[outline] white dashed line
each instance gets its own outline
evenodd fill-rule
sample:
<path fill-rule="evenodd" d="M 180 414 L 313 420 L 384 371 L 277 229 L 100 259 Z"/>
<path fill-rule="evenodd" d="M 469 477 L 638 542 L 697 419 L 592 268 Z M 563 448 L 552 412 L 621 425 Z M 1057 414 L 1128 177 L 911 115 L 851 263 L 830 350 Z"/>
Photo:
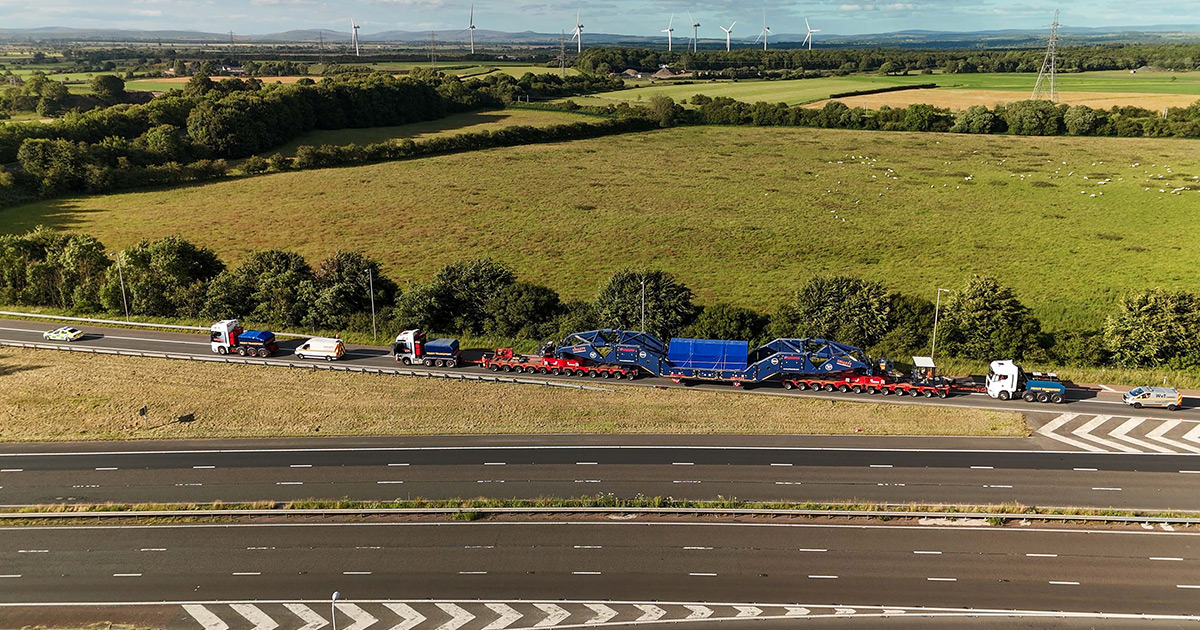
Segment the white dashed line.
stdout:
<path fill-rule="evenodd" d="M 461 575 L 485 575 L 488 573 L 485 571 L 459 571 L 458 573 Z"/>
<path fill-rule="evenodd" d="M 288 466 L 291 468 L 312 468 L 312 464 L 295 464 Z"/>
<path fill-rule="evenodd" d="M 791 467 L 794 465 L 791 463 L 772 463 L 771 466 L 782 467 Z"/>
<path fill-rule="evenodd" d="M 576 465 L 598 465 L 598 463 L 596 462 L 576 462 Z"/>
<path fill-rule="evenodd" d="M 672 465 L 681 466 L 691 466 L 695 464 L 692 462 L 673 462 Z"/>
<path fill-rule="evenodd" d="M 1115 487 L 1093 487 L 1092 490 L 1095 491 L 1121 491 L 1123 488 Z"/>
<path fill-rule="evenodd" d="M 1149 560 L 1154 561 L 1177 561 L 1182 562 L 1184 559 L 1181 557 L 1150 557 Z"/>
<path fill-rule="evenodd" d="M 402 484 L 405 482 L 401 480 L 381 480 L 376 482 L 378 483 L 376 484 Z"/>
<path fill-rule="evenodd" d="M 197 466 L 192 466 L 193 469 L 215 469 L 216 467 L 217 466 L 207 465 L 195 465 Z"/>
<path fill-rule="evenodd" d="M 709 577 L 714 577 L 718 574 L 714 573 L 693 572 L 688 574 L 690 576 Z"/>
<path fill-rule="evenodd" d="M 1079 585 L 1080 583 L 1076 581 L 1049 581 L 1049 585 Z"/>
<path fill-rule="evenodd" d="M 114 471 L 119 469 L 116 467 L 97 467 L 93 470 L 100 471 Z"/>
<path fill-rule="evenodd" d="M 303 485 L 303 482 L 293 481 L 289 481 L 285 482 L 276 482 L 276 485 Z"/>
<path fill-rule="evenodd" d="M 389 463 L 388 466 L 391 467 L 401 467 L 408 466 L 411 464 L 407 463 Z"/>
<path fill-rule="evenodd" d="M 893 468 L 893 465 L 881 464 L 874 464 L 869 466 L 871 468 Z"/>
<path fill-rule="evenodd" d="M 1180 470 L 1179 472 L 1183 474 L 1200 474 L 1200 470 Z"/>
<path fill-rule="evenodd" d="M 919 555 L 941 555 L 943 552 L 939 551 L 915 550 L 914 549 L 913 553 Z"/>
<path fill-rule="evenodd" d="M 992 470 L 995 468 L 992 466 L 972 466 L 969 468 L 973 469 L 980 470 Z"/>
<path fill-rule="evenodd" d="M 114 573 L 112 577 L 140 577 L 143 575 L 140 573 Z"/>
<path fill-rule="evenodd" d="M 775 485 L 803 485 L 802 482 L 784 481 L 777 481 L 776 480 Z"/>
<path fill-rule="evenodd" d="M 1182 584 L 1176 586 L 1177 588 L 1182 589 L 1200 589 L 1200 585 Z M 1 578 L 6 576 L 0 576 Z"/>
<path fill-rule="evenodd" d="M 678 484 L 700 484 L 702 481 L 694 480 L 676 480 L 671 483 Z"/>
<path fill-rule="evenodd" d="M 574 548 L 577 549 L 600 549 L 604 547 L 598 545 L 575 545 Z"/>
<path fill-rule="evenodd" d="M 482 465 L 489 466 L 503 466 L 507 464 L 504 462 L 486 462 Z"/>
<path fill-rule="evenodd" d="M 463 549 L 493 549 L 496 547 L 493 545 L 466 545 Z"/>
<path fill-rule="evenodd" d="M 342 574 L 345 575 L 370 575 L 373 573 L 369 571 L 343 571 Z"/>
<path fill-rule="evenodd" d="M 601 575 L 601 571 L 573 571 L 572 574 L 575 575 Z"/>
<path fill-rule="evenodd" d="M 1014 487 L 1011 485 L 984 485 L 985 488 L 1006 489 L 1010 489 Z"/>
<path fill-rule="evenodd" d="M 0 469 L 0 472 L 23 472 L 24 469 L 18 468 L 9 468 L 5 469 Z"/>
<path fill-rule="evenodd" d="M 808 575 L 807 577 L 810 579 L 838 579 L 838 575 Z"/>
<path fill-rule="evenodd" d="M 1099 469 L 1093 468 L 1083 468 L 1077 467 L 1072 469 L 1075 471 L 1094 472 L 1095 472 Z"/>
<path fill-rule="evenodd" d="M 821 553 L 829 551 L 823 548 L 801 548 L 796 551 L 803 552 L 814 552 Z"/>
<path fill-rule="evenodd" d="M 702 546 L 686 546 L 682 548 L 685 550 L 712 550 L 714 547 Z"/>
<path fill-rule="evenodd" d="M 26 550 L 18 550 L 18 553 L 47 553 L 50 551 L 46 549 L 30 549 Z"/>
<path fill-rule="evenodd" d="M 1052 558 L 1057 558 L 1059 554 L 1039 553 L 1027 553 L 1026 556 L 1029 557 Z"/>
<path fill-rule="evenodd" d="M 234 576 L 260 576 L 262 572 L 235 572 L 231 574 Z"/>
<path fill-rule="evenodd" d="M 23 577 L 21 574 L 0 574 L 0 579 L 15 579 Z"/>
<path fill-rule="evenodd" d="M 602 481 L 598 479 L 578 479 L 573 481 L 576 483 L 599 483 Z"/>
<path fill-rule="evenodd" d="M 946 582 L 956 582 L 958 578 L 940 577 L 926 577 L 927 581 Z"/>

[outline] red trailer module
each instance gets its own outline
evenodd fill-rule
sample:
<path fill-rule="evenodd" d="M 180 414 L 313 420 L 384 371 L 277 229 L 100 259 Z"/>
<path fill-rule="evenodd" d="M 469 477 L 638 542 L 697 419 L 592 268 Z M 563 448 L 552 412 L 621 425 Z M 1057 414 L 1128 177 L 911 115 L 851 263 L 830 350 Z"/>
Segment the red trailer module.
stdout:
<path fill-rule="evenodd" d="M 625 378 L 631 380 L 637 376 L 637 366 L 603 365 L 589 365 L 580 359 L 572 358 L 557 358 L 553 356 L 516 354 L 512 348 L 499 348 L 494 353 L 483 356 L 482 365 L 493 372 L 511 372 L 533 374 L 572 376 L 599 378 Z"/>

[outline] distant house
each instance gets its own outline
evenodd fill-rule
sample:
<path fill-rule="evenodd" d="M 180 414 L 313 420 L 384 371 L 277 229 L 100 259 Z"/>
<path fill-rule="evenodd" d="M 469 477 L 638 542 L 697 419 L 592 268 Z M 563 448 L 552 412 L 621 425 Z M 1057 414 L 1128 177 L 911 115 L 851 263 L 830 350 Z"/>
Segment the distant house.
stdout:
<path fill-rule="evenodd" d="M 218 74 L 225 75 L 241 75 L 245 73 L 244 67 L 236 66 L 221 65 L 216 68 Z"/>
<path fill-rule="evenodd" d="M 664 67 L 652 75 L 650 76 L 655 79 L 671 79 L 688 78 L 693 75 L 690 73 L 681 72 L 677 73 L 669 68 Z"/>
<path fill-rule="evenodd" d="M 632 69 L 628 69 L 618 75 L 624 78 L 637 79 L 642 79 L 647 77 L 647 75 L 640 71 Z"/>

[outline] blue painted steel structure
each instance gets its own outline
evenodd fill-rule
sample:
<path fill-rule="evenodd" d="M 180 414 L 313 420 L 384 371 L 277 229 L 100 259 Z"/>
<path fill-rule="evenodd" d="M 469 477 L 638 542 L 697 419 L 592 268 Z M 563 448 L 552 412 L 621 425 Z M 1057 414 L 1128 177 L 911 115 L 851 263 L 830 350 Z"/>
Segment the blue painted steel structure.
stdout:
<path fill-rule="evenodd" d="M 748 343 L 714 340 L 677 339 L 671 341 L 670 348 L 659 339 L 644 332 L 613 330 L 597 330 L 572 334 L 553 352 L 557 358 L 575 358 L 598 364 L 615 364 L 639 367 L 654 375 L 680 380 L 708 380 L 741 383 L 758 383 L 785 375 L 830 375 L 848 372 L 872 373 L 872 362 L 860 348 L 820 339 L 778 339 L 747 353 Z"/>

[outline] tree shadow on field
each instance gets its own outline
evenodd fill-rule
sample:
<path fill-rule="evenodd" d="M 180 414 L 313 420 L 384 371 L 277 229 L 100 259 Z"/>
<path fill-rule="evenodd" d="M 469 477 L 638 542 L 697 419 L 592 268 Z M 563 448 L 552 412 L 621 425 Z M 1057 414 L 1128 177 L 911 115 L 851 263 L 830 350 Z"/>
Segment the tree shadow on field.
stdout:
<path fill-rule="evenodd" d="M 42 200 L 0 209 L 0 234 L 22 234 L 31 230 L 40 225 L 57 230 L 68 230 L 77 229 L 84 224 L 82 217 L 88 214 L 106 212 L 101 208 L 81 208 L 81 199 L 58 199 Z"/>
<path fill-rule="evenodd" d="M 50 366 L 38 365 L 12 365 L 4 363 L 5 360 L 12 358 L 6 355 L 4 356 L 0 356 L 0 377 L 7 376 L 23 372 L 46 368 Z"/>

